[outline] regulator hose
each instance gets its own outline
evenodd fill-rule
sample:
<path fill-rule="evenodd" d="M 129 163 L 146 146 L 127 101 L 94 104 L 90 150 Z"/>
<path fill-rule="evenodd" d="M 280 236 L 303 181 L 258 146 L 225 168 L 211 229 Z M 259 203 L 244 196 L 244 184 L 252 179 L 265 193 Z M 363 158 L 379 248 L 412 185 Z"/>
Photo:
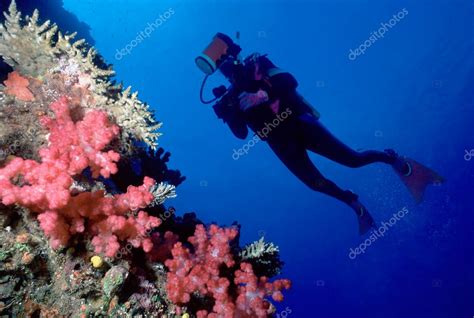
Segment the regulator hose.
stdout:
<path fill-rule="evenodd" d="M 205 104 L 209 104 L 215 102 L 218 98 L 216 97 L 210 100 L 204 100 L 203 95 L 204 88 L 206 83 L 209 76 L 210 75 L 206 75 L 203 80 L 202 83 L 200 91 L 200 99 L 201 103 Z"/>

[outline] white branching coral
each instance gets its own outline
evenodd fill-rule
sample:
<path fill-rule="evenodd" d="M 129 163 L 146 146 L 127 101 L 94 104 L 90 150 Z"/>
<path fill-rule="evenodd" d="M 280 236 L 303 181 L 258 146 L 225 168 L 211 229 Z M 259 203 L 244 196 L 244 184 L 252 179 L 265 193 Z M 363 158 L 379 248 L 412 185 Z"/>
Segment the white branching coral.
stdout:
<path fill-rule="evenodd" d="M 247 262 L 251 264 L 255 272 L 261 276 L 272 277 L 276 275 L 280 274 L 283 264 L 280 259 L 279 248 L 272 243 L 265 242 L 264 237 L 259 240 L 254 242 L 246 246 L 239 254 L 241 260 Z"/>
<path fill-rule="evenodd" d="M 174 198 L 177 196 L 175 190 L 175 186 L 173 185 L 167 184 L 162 182 L 162 183 L 156 185 L 151 189 L 151 193 L 153 194 L 155 198 L 151 204 L 151 206 L 155 206 L 160 205 L 170 198 Z"/>
<path fill-rule="evenodd" d="M 117 121 L 124 130 L 122 135 L 123 141 L 140 136 L 140 139 L 152 147 L 152 149 L 156 151 L 156 147 L 151 146 L 157 144 L 157 140 L 160 134 L 156 132 L 161 126 L 161 123 L 156 123 L 152 113 L 149 109 L 149 106 L 143 103 L 137 98 L 138 94 L 137 92 L 130 94 L 131 88 L 129 87 L 119 94 L 119 98 L 108 105 L 110 109 L 112 109 L 115 117 Z"/>
<path fill-rule="evenodd" d="M 61 96 L 68 96 L 72 107 L 77 106 L 81 109 L 100 109 L 106 111 L 117 125 L 121 127 L 120 146 L 120 151 L 124 154 L 130 154 L 133 150 L 133 141 L 137 140 L 145 143 L 154 150 L 157 150 L 158 131 L 161 125 L 156 121 L 148 106 L 137 98 L 137 93 L 131 93 L 130 87 L 123 91 L 121 86 L 114 85 L 111 81 L 114 72 L 109 65 L 102 69 L 99 65 L 106 65 L 94 49 L 87 46 L 84 40 L 73 41 L 77 34 L 62 35 L 57 26 L 49 21 L 39 24 L 39 13 L 36 9 L 31 17 L 27 16 L 23 18 L 14 0 L 9 7 L 9 13 L 4 13 L 6 20 L 4 24 L 0 24 L 0 54 L 6 63 L 10 65 L 16 72 L 29 81 L 28 88 L 34 96 L 34 100 L 17 100 L 8 95 L 4 86 L 0 85 L 0 116 L 4 107 L 20 104 L 23 108 L 32 110 L 36 112 L 48 112 L 48 106 L 56 99 Z"/>
<path fill-rule="evenodd" d="M 240 253 L 240 257 L 244 260 L 246 260 L 252 258 L 260 258 L 266 255 L 267 254 L 274 254 L 279 252 L 279 248 L 272 243 L 265 242 L 264 237 L 261 237 L 259 240 L 252 243 L 246 246 Z"/>

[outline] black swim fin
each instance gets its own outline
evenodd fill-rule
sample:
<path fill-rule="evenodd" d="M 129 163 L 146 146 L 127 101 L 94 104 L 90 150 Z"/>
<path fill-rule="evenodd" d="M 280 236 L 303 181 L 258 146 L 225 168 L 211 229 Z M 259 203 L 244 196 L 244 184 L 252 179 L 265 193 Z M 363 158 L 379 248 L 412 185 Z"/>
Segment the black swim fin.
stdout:
<path fill-rule="evenodd" d="M 431 184 L 435 185 L 439 185 L 445 181 L 443 177 L 439 175 L 433 170 L 425 166 L 410 158 L 401 156 L 397 158 L 397 162 L 393 166 L 394 170 L 399 176 L 402 181 L 406 186 L 418 204 L 422 201 L 425 190 L 427 186 Z M 403 166 L 405 168 L 400 168 Z"/>

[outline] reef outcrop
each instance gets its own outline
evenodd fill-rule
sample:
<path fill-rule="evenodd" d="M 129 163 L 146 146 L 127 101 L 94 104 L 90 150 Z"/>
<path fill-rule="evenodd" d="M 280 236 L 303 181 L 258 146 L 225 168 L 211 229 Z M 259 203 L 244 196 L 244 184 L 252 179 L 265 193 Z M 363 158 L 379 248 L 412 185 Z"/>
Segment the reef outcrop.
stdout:
<path fill-rule="evenodd" d="M 0 27 L 0 55 L 12 69 L 0 89 L 0 314 L 10 316 L 61 317 L 172 317 L 179 315 L 191 317 L 267 317 L 275 310 L 270 301 L 283 301 L 282 291 L 290 287 L 288 279 L 269 280 L 280 272 L 282 266 L 276 245 L 259 240 L 243 249 L 239 247 L 239 226 L 222 227 L 204 224 L 191 212 L 178 217 L 174 208 L 165 206 L 176 194 L 176 187 L 185 180 L 179 171 L 167 169 L 170 155 L 158 146 L 160 124 L 149 107 L 138 98 L 138 94 L 113 83 L 110 79 L 114 73 L 97 52 L 82 40 L 74 41 L 74 34 L 62 34 L 55 25 L 48 21 L 40 23 L 39 13 L 36 9 L 30 17 L 23 17 L 13 0 Z"/>

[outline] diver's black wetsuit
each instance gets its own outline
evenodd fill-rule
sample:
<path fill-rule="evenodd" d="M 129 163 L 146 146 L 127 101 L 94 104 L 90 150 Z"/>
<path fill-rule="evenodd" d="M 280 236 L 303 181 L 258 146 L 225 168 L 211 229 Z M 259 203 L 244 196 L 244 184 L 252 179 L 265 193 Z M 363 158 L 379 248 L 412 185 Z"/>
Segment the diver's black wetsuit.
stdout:
<path fill-rule="evenodd" d="M 333 182 L 325 178 L 312 162 L 308 155 L 307 150 L 314 152 L 336 162 L 349 167 L 356 168 L 376 162 L 384 162 L 391 165 L 395 159 L 384 152 L 376 151 L 370 151 L 358 152 L 352 149 L 340 141 L 327 130 L 315 116 L 307 114 L 298 117 L 298 125 L 296 125 L 295 130 L 289 133 L 287 137 L 283 136 L 276 139 L 269 139 L 268 143 L 271 148 L 280 159 L 292 173 L 313 190 L 321 192 L 336 198 L 348 204 L 357 199 L 356 195 L 349 191 L 344 191 Z"/>
<path fill-rule="evenodd" d="M 343 143 L 330 133 L 319 121 L 319 114 L 315 114 L 314 110 L 308 105 L 296 91 L 298 84 L 294 77 L 288 73 L 281 73 L 267 78 L 261 83 L 260 88 L 266 91 L 270 98 L 269 102 L 251 108 L 244 113 L 236 113 L 228 123 L 234 132 L 241 131 L 235 135 L 240 138 L 246 138 L 246 128 L 242 125 L 247 125 L 263 139 L 267 141 L 271 148 L 288 169 L 311 189 L 324 193 L 349 204 L 357 199 L 357 195 L 349 191 L 344 191 L 333 182 L 325 178 L 311 161 L 306 150 L 314 152 L 343 165 L 355 168 L 378 162 L 393 164 L 396 158 L 385 152 L 375 151 L 369 151 L 357 152 Z M 276 114 L 269 106 L 278 99 L 280 104 L 279 109 Z M 290 115 L 283 119 L 282 112 Z"/>

